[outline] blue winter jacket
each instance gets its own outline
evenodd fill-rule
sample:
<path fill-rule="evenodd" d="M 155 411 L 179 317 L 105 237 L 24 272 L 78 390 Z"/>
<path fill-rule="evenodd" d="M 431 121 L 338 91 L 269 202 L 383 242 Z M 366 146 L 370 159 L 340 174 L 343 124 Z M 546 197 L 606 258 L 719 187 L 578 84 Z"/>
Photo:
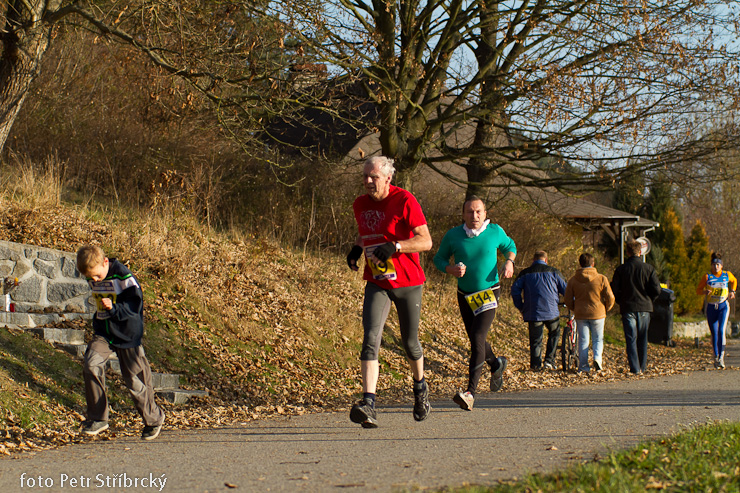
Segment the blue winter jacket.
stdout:
<path fill-rule="evenodd" d="M 522 313 L 524 321 L 549 321 L 559 318 L 559 295 L 564 295 L 567 283 L 557 269 L 548 265 L 545 261 L 535 260 L 532 265 L 519 273 L 511 289 L 511 295 L 515 306 Z"/>

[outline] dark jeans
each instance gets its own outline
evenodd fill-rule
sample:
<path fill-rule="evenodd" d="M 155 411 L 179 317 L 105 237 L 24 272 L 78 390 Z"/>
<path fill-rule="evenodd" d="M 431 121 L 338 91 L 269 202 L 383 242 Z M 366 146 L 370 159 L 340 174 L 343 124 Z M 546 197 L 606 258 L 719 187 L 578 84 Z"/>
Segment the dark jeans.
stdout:
<path fill-rule="evenodd" d="M 530 368 L 535 369 L 540 369 L 543 364 L 542 353 L 544 328 L 548 329 L 548 335 L 544 362 L 549 364 L 555 367 L 557 346 L 559 341 L 560 333 L 560 328 L 559 319 L 558 318 L 548 321 L 532 321 L 528 322 L 529 328 L 530 356 Z"/>
<path fill-rule="evenodd" d="M 627 358 L 631 372 L 637 374 L 645 371 L 647 364 L 648 330 L 650 319 L 650 312 L 628 312 L 622 314 L 622 320 L 625 337 Z"/>

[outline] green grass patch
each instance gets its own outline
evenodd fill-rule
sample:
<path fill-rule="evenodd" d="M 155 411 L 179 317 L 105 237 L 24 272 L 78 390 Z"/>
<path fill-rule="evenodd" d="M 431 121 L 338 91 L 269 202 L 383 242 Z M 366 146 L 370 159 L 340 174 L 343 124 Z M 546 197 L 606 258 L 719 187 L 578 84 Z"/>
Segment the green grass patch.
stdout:
<path fill-rule="evenodd" d="M 604 329 L 604 342 L 607 344 L 612 344 L 617 346 L 624 347 L 625 345 L 623 328 L 620 314 L 611 314 L 606 317 Z"/>
<path fill-rule="evenodd" d="M 737 459 L 740 455 L 740 423 L 717 422 L 694 428 L 667 438 L 640 444 L 629 450 L 611 453 L 601 461 L 577 466 L 550 475 L 531 475 L 519 481 L 491 487 L 469 487 L 453 490 L 466 493 L 481 492 L 601 492 L 606 493 L 660 490 L 669 491 L 701 491 L 726 492 L 737 491 L 740 483 L 740 466 Z"/>
<path fill-rule="evenodd" d="M 11 422 L 25 429 L 32 427 L 34 423 L 43 424 L 50 422 L 54 417 L 45 411 L 47 403 L 59 403 L 79 411 L 84 410 L 84 388 L 82 377 L 81 364 L 33 335 L 20 331 L 13 331 L 3 328 L 0 332 L 0 409 L 7 422 Z"/>

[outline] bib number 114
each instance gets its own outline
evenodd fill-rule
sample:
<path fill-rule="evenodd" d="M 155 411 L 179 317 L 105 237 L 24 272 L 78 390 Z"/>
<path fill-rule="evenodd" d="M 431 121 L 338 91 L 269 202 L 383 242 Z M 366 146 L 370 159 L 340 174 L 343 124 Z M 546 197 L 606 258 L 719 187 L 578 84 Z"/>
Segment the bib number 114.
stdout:
<path fill-rule="evenodd" d="M 465 298 L 475 316 L 482 312 L 492 309 L 497 308 L 497 301 L 492 289 L 490 288 L 466 296 Z"/>

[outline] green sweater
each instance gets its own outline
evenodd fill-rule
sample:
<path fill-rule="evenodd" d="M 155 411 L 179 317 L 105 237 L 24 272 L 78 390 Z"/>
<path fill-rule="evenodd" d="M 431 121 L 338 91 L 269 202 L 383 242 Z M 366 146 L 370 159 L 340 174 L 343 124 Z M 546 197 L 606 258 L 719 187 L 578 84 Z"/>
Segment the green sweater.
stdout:
<path fill-rule="evenodd" d="M 458 279 L 458 288 L 465 293 L 477 292 L 493 286 L 499 282 L 499 278 L 497 266 L 497 250 L 504 255 L 508 252 L 516 253 L 516 247 L 514 242 L 504 231 L 500 226 L 490 223 L 483 233 L 475 237 L 468 237 L 464 230 L 463 225 L 453 228 L 446 233 L 434 258 L 434 264 L 441 272 L 446 272 L 445 267 L 450 264 L 450 259 L 454 256 L 454 263 L 462 262 L 466 267 L 465 275 Z"/>

